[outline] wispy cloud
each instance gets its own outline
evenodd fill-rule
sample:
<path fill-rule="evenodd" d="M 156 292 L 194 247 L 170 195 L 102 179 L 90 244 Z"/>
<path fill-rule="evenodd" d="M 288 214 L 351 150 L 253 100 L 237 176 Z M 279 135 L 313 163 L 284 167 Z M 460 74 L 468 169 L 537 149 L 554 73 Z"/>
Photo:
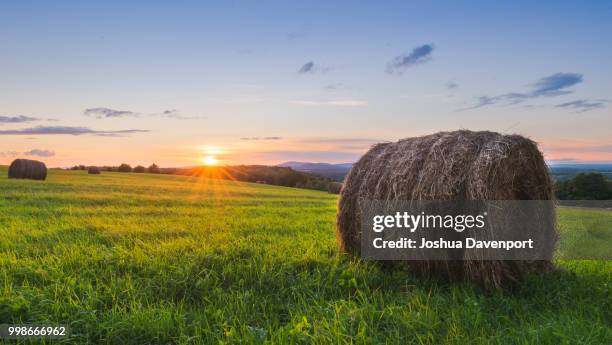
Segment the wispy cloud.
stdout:
<path fill-rule="evenodd" d="M 249 141 L 257 141 L 264 140 L 262 141 L 278 140 L 282 140 L 282 137 L 276 136 L 270 136 L 266 137 L 244 137 L 240 138 L 240 140 Z"/>
<path fill-rule="evenodd" d="M 310 106 L 325 106 L 348 107 L 364 107 L 368 105 L 368 101 L 347 99 L 348 100 L 337 100 L 321 101 L 317 101 L 299 100 L 291 101 L 290 103 L 295 105 Z"/>
<path fill-rule="evenodd" d="M 449 89 L 449 90 L 458 88 L 460 86 L 455 82 L 451 82 L 453 81 L 446 83 L 446 88 Z"/>
<path fill-rule="evenodd" d="M 32 149 L 32 150 L 24 152 L 23 154 L 29 156 L 48 157 L 50 157 L 55 156 L 55 152 L 53 151 L 41 149 Z"/>
<path fill-rule="evenodd" d="M 610 101 L 606 100 L 592 100 L 580 99 L 582 100 L 577 100 L 569 102 L 562 103 L 554 106 L 560 108 L 572 109 L 579 113 L 585 112 L 597 109 L 605 108 L 607 103 Z"/>
<path fill-rule="evenodd" d="M 93 116 L 99 119 L 106 118 L 138 117 L 160 117 L 177 119 L 182 120 L 190 120 L 201 119 L 204 117 L 194 116 L 186 116 L 181 114 L 179 110 L 175 109 L 169 109 L 159 112 L 149 113 L 145 113 L 123 110 L 117 110 L 109 108 L 103 107 L 96 108 L 85 109 L 83 114 L 87 116 Z"/>
<path fill-rule="evenodd" d="M 0 157 L 14 157 L 22 155 L 29 156 L 46 157 L 50 157 L 55 156 L 55 152 L 50 150 L 38 149 L 33 149 L 31 150 L 22 152 L 18 151 L 8 151 L 0 152 Z"/>
<path fill-rule="evenodd" d="M 171 118 L 181 120 L 193 120 L 202 119 L 205 117 L 195 116 L 185 116 L 180 113 L 177 109 L 171 109 L 167 110 L 164 110 L 160 115 L 167 118 Z M 153 114 L 151 115 L 155 115 L 157 114 Z"/>
<path fill-rule="evenodd" d="M 545 77 L 529 85 L 531 90 L 524 92 L 512 92 L 494 96 L 479 96 L 475 105 L 460 110 L 474 109 L 495 104 L 514 105 L 532 99 L 554 97 L 570 94 L 574 91 L 568 90 L 568 88 L 583 82 L 583 75 L 576 73 L 558 73 Z"/>
<path fill-rule="evenodd" d="M 315 62 L 311 61 L 306 63 L 298 70 L 298 73 L 302 74 L 309 73 L 314 71 L 314 63 Z"/>
<path fill-rule="evenodd" d="M 287 33 L 287 38 L 289 41 L 293 41 L 305 38 L 305 34 L 302 32 L 292 32 L 288 34 Z"/>
<path fill-rule="evenodd" d="M 424 63 L 431 60 L 434 48 L 433 44 L 426 44 L 414 48 L 410 53 L 397 56 L 392 61 L 388 63 L 387 68 L 387 72 L 393 74 L 401 74 L 403 70 L 409 67 Z"/>
<path fill-rule="evenodd" d="M 12 157 L 16 156 L 20 154 L 20 152 L 16 151 L 0 151 L 0 157 Z"/>
<path fill-rule="evenodd" d="M 134 112 L 130 111 L 122 110 L 117 110 L 109 108 L 103 107 L 98 107 L 96 108 L 91 108 L 85 109 L 84 114 L 88 116 L 93 116 L 97 118 L 113 118 L 131 116 L 137 116 L 138 114 Z"/>
<path fill-rule="evenodd" d="M 23 123 L 30 122 L 39 121 L 40 119 L 32 117 L 21 115 L 18 115 L 14 116 L 0 116 L 0 124 L 7 123 Z"/>
<path fill-rule="evenodd" d="M 300 74 L 316 74 L 318 73 L 323 74 L 329 72 L 331 68 L 326 66 L 319 65 L 314 63 L 314 61 L 309 61 L 304 64 L 298 69 L 297 73 Z"/>
<path fill-rule="evenodd" d="M 583 81 L 583 75 L 576 73 L 557 73 L 550 76 L 542 78 L 532 85 L 533 88 L 532 92 L 527 94 L 528 97 L 538 97 L 542 96 L 547 97 L 563 95 L 573 92 L 565 89 Z"/>
<path fill-rule="evenodd" d="M 40 126 L 36 127 L 12 130 L 0 130 L 0 135 L 85 135 L 108 136 L 121 136 L 138 133 L 142 133 L 151 132 L 148 130 L 133 129 L 125 130 L 109 130 L 105 131 L 95 130 L 85 127 L 55 126 Z"/>
<path fill-rule="evenodd" d="M 346 88 L 344 84 L 340 83 L 333 83 L 325 85 L 324 89 L 330 91 L 335 91 L 341 89 Z"/>

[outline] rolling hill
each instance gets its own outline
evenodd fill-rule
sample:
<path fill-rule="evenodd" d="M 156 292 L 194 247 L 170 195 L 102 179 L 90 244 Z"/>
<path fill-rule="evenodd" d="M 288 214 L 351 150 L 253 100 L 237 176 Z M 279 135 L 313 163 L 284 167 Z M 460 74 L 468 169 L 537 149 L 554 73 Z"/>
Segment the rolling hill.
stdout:
<path fill-rule="evenodd" d="M 277 165 L 283 167 L 290 167 L 295 170 L 319 175 L 325 177 L 329 178 L 333 180 L 341 182 L 345 176 L 352 167 L 353 163 L 342 163 L 338 164 L 322 163 L 300 162 L 293 161 L 289 161 Z"/>

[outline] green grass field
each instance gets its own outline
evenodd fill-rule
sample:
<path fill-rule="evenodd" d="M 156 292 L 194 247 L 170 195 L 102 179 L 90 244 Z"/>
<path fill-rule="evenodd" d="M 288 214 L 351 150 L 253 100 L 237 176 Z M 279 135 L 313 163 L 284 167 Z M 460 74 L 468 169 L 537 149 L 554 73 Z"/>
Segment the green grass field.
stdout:
<path fill-rule="evenodd" d="M 363 344 L 432 344 L 436 343 L 479 344 L 612 344 L 612 261 L 557 261 L 558 271 L 542 276 L 534 276 L 514 291 L 484 293 L 470 284 L 447 284 L 414 278 L 409 272 L 387 271 L 375 263 L 353 260 L 338 253 L 334 233 L 336 196 L 316 191 L 164 175 L 106 173 L 88 176 L 85 172 L 51 170 L 46 182 L 6 179 L 6 166 L 0 170 L 0 323 L 69 324 L 72 335 L 65 343 L 90 344 L 236 344 L 266 343 Z M 563 232 L 590 228 L 579 221 L 579 209 L 561 209 L 559 217 Z M 565 254 L 577 249 L 577 244 L 560 245 Z M 581 243 L 591 243 L 588 237 L 581 237 Z"/>

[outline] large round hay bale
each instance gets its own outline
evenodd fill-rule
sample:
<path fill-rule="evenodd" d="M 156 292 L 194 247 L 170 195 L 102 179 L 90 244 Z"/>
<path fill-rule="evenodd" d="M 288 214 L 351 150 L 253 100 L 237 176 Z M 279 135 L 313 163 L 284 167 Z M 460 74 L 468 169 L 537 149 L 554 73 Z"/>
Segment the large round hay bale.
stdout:
<path fill-rule="evenodd" d="M 99 174 L 101 173 L 100 168 L 99 168 L 95 166 L 90 166 L 88 169 L 88 174 Z"/>
<path fill-rule="evenodd" d="M 356 255 L 360 255 L 361 227 L 359 204 L 360 199 L 381 200 L 547 200 L 553 203 L 554 194 L 549 172 L 541 153 L 533 141 L 518 135 L 506 135 L 485 131 L 477 132 L 461 130 L 452 132 L 442 132 L 426 136 L 404 139 L 394 143 L 381 143 L 374 146 L 355 164 L 345 179 L 340 195 L 337 219 L 337 237 L 341 250 Z M 450 280 L 462 280 L 473 281 L 488 289 L 508 286 L 521 281 L 527 273 L 546 271 L 552 267 L 549 261 L 481 261 L 468 259 L 460 261 L 410 261 L 388 264 L 404 267 L 408 265 L 414 273 L 426 275 L 433 275 Z M 543 231 L 555 232 L 554 214 L 544 215 L 552 225 Z"/>
<path fill-rule="evenodd" d="M 8 178 L 28 179 L 41 180 L 45 180 L 47 175 L 47 169 L 44 163 L 39 161 L 24 159 L 15 159 L 11 164 L 8 171 Z"/>

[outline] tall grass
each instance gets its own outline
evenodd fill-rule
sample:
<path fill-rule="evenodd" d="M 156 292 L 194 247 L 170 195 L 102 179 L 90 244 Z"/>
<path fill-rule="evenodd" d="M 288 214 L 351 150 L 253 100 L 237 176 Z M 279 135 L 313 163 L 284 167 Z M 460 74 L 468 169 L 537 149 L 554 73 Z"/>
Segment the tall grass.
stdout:
<path fill-rule="evenodd" d="M 543 276 L 532 277 L 517 290 L 487 294 L 470 285 L 417 280 L 409 272 L 387 271 L 375 263 L 357 261 L 338 254 L 334 234 L 336 196 L 327 193 L 271 186 L 163 175 L 107 173 L 89 175 L 85 172 L 51 170 L 47 182 L 6 180 L 6 169 L 0 167 L 0 323 L 54 323 L 71 325 L 71 335 L 64 343 L 91 344 L 166 344 L 335 343 L 376 344 L 473 343 L 477 344 L 576 343 L 605 344 L 612 340 L 612 263 L 604 261 L 561 261 L 559 271 Z"/>

